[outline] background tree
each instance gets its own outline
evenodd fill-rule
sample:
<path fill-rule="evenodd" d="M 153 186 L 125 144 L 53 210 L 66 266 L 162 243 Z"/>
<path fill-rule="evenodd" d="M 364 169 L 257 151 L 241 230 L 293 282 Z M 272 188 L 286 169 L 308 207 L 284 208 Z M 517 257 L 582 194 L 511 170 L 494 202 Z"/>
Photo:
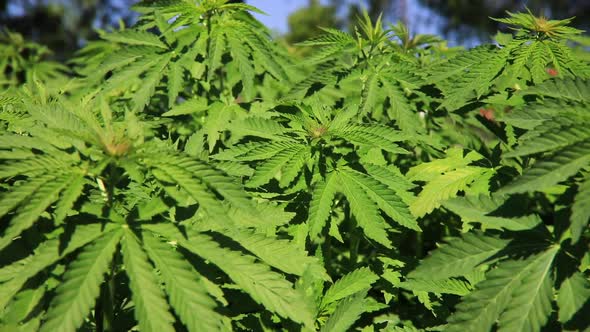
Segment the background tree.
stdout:
<path fill-rule="evenodd" d="M 328 28 L 338 28 L 342 27 L 342 21 L 337 16 L 337 8 L 334 6 L 328 6 L 320 4 L 318 0 L 309 0 L 307 8 L 306 6 L 292 13 L 288 19 L 289 32 L 286 36 L 286 40 L 292 44 L 304 41 L 322 34 L 323 32 L 319 27 Z"/>
<path fill-rule="evenodd" d="M 492 35 L 498 30 L 500 23 L 489 19 L 489 17 L 503 17 L 507 11 L 515 12 L 523 10 L 527 7 L 535 14 L 550 16 L 554 18 L 563 18 L 575 16 L 572 26 L 586 30 L 590 27 L 590 0 L 528 0 L 460 0 L 452 1 L 430 0 L 414 0 L 444 17 L 441 34 L 448 36 L 451 35 L 460 40 L 468 38 L 476 38 L 480 40 L 485 40 L 487 36 Z M 408 0 L 369 0 L 365 1 L 331 0 L 332 4 L 339 10 L 347 10 L 349 19 L 355 17 L 361 10 L 361 6 L 365 5 L 369 15 L 374 21 L 381 12 L 390 21 L 398 19 L 407 24 L 408 6 Z"/>
<path fill-rule="evenodd" d="M 62 59 L 68 58 L 71 53 L 78 49 L 87 40 L 96 38 L 96 28 L 105 28 L 122 22 L 126 25 L 130 25 L 136 15 L 129 8 L 137 0 L 67 0 L 59 1 L 31 0 L 0 0 L 0 27 L 22 34 L 25 38 L 47 46 L 54 51 L 57 58 Z"/>
<path fill-rule="evenodd" d="M 353 1 L 349 0 L 330 0 L 328 5 L 322 3 L 318 0 L 308 0 L 307 6 L 293 13 L 289 18 L 289 31 L 285 39 L 290 43 L 296 43 L 318 35 L 318 26 L 341 28 L 354 23 L 364 7 L 374 22 L 382 12 L 386 21 L 400 20 L 411 27 L 414 22 L 408 19 L 410 5 L 423 5 L 432 10 L 431 14 L 439 14 L 443 17 L 440 33 L 457 41 L 468 39 L 483 41 L 496 32 L 501 23 L 487 19 L 490 17 L 503 17 L 506 10 L 514 12 L 521 10 L 526 6 L 535 14 L 541 14 L 555 18 L 577 17 L 571 24 L 575 27 L 586 30 L 590 29 L 590 0 L 519 0 L 515 1 L 509 0 L 460 0 L 452 1 L 430 0 L 380 0 Z M 47 46 L 55 52 L 58 59 L 64 59 L 87 41 L 96 37 L 95 29 L 116 26 L 121 22 L 128 26 L 132 23 L 135 15 L 129 8 L 136 0 L 0 0 L 0 26 L 22 34 L 25 38 Z M 242 0 L 230 0 L 229 2 L 249 2 Z"/>

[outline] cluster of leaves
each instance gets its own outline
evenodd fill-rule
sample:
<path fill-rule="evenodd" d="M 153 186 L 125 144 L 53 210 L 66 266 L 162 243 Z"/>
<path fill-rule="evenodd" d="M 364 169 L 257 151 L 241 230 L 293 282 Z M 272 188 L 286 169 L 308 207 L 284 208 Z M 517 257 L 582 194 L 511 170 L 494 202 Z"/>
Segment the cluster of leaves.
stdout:
<path fill-rule="evenodd" d="M 501 331 L 581 330 L 589 327 L 590 283 L 590 115 L 590 66 L 581 50 L 572 51 L 569 41 L 579 39 L 580 31 L 568 27 L 569 20 L 553 21 L 524 12 L 499 20 L 515 29 L 515 34 L 497 34 L 497 45 L 483 45 L 470 50 L 448 47 L 436 36 L 412 35 L 401 23 L 384 28 L 380 19 L 373 23 L 365 14 L 352 34 L 327 28 L 324 36 L 301 43 L 306 58 L 288 53 L 250 13 L 258 9 L 221 0 L 159 0 L 139 2 L 134 8 L 142 14 L 136 26 L 100 34 L 101 40 L 89 42 L 65 67 L 40 59 L 46 50 L 8 33 L 10 41 L 2 45 L 3 91 L 0 95 L 0 300 L 0 327 L 12 331 L 140 330 L 145 331 L 283 330 L 288 331 Z M 23 47 L 38 53 L 25 57 Z"/>
<path fill-rule="evenodd" d="M 27 41 L 18 33 L 7 31 L 0 31 L 0 87 L 4 89 L 10 86 L 19 85 L 28 82 L 32 82 L 33 77 L 42 81 L 63 82 L 67 82 L 68 78 L 65 74 L 69 71 L 67 67 L 57 62 L 45 60 L 52 53 L 47 47 L 39 44 Z"/>

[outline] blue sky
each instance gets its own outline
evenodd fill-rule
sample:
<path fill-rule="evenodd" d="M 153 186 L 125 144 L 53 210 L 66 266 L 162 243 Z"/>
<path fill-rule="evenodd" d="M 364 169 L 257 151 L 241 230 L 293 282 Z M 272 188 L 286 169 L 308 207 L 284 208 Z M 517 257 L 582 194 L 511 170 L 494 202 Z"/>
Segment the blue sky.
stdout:
<path fill-rule="evenodd" d="M 287 18 L 290 13 L 298 9 L 307 5 L 309 1 L 307 0 L 248 0 L 247 3 L 256 7 L 268 14 L 268 16 L 262 15 L 255 15 L 261 22 L 271 29 L 283 33 L 287 32 L 288 28 L 287 22 Z"/>
<path fill-rule="evenodd" d="M 287 18 L 290 13 L 308 4 L 310 0 L 247 0 L 246 2 L 266 12 L 269 16 L 261 15 L 255 15 L 259 20 L 271 29 L 284 34 L 288 29 Z M 410 19 L 410 28 L 413 33 L 425 33 L 436 34 L 440 31 L 441 21 L 441 17 L 427 8 L 421 5 L 415 0 L 408 0 L 408 11 L 407 15 Z M 329 1 L 320 1 L 326 3 Z"/>

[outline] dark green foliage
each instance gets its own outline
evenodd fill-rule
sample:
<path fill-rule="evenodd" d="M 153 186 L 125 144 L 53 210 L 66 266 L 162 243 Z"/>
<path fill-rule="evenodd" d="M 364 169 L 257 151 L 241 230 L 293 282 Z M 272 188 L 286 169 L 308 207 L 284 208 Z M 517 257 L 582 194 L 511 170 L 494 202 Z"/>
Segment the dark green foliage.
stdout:
<path fill-rule="evenodd" d="M 547 21 L 528 14 L 511 14 L 501 21 L 516 27 L 515 35 L 497 35 L 498 45 L 485 45 L 469 50 L 449 49 L 435 36 L 411 36 L 402 24 L 387 27 L 364 16 L 353 34 L 324 28 L 325 35 L 300 44 L 311 47 L 310 56 L 300 60 L 271 39 L 265 28 L 248 13 L 257 9 L 220 0 L 203 1 L 163 0 L 139 2 L 140 22 L 132 28 L 101 33 L 101 40 L 88 43 L 66 67 L 4 51 L 2 60 L 24 74 L 5 78 L 0 104 L 0 327 L 10 331 L 140 330 L 145 331 L 352 331 L 499 331 L 582 330 L 590 326 L 584 316 L 589 304 L 590 132 L 590 87 L 588 63 L 567 44 L 579 33 L 565 21 Z M 9 51 L 22 41 L 11 34 L 11 43 L 1 46 Z M 44 49 L 26 44 L 43 55 Z"/>

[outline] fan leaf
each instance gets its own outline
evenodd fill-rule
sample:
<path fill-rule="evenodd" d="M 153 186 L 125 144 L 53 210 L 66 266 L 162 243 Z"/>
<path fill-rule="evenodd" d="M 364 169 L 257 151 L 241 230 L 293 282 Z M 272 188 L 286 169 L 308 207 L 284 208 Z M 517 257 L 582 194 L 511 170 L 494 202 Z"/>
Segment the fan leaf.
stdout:
<path fill-rule="evenodd" d="M 104 280 L 104 275 L 110 273 L 110 265 L 115 251 L 123 232 L 118 230 L 103 235 L 85 247 L 72 263 L 68 266 L 63 278 L 63 282 L 59 286 L 47 312 L 46 319 L 41 328 L 41 332 L 50 331 L 74 331 L 80 327 L 93 306 L 100 292 L 100 286 Z"/>
<path fill-rule="evenodd" d="M 122 241 L 122 246 L 123 260 L 128 277 L 129 276 L 132 299 L 135 306 L 134 313 L 135 317 L 139 324 L 140 330 L 145 331 L 160 332 L 175 331 L 173 324 L 175 320 L 169 311 L 169 307 L 166 298 L 154 273 L 154 269 L 148 259 L 148 257 L 137 237 L 130 229 L 126 229 Z"/>

